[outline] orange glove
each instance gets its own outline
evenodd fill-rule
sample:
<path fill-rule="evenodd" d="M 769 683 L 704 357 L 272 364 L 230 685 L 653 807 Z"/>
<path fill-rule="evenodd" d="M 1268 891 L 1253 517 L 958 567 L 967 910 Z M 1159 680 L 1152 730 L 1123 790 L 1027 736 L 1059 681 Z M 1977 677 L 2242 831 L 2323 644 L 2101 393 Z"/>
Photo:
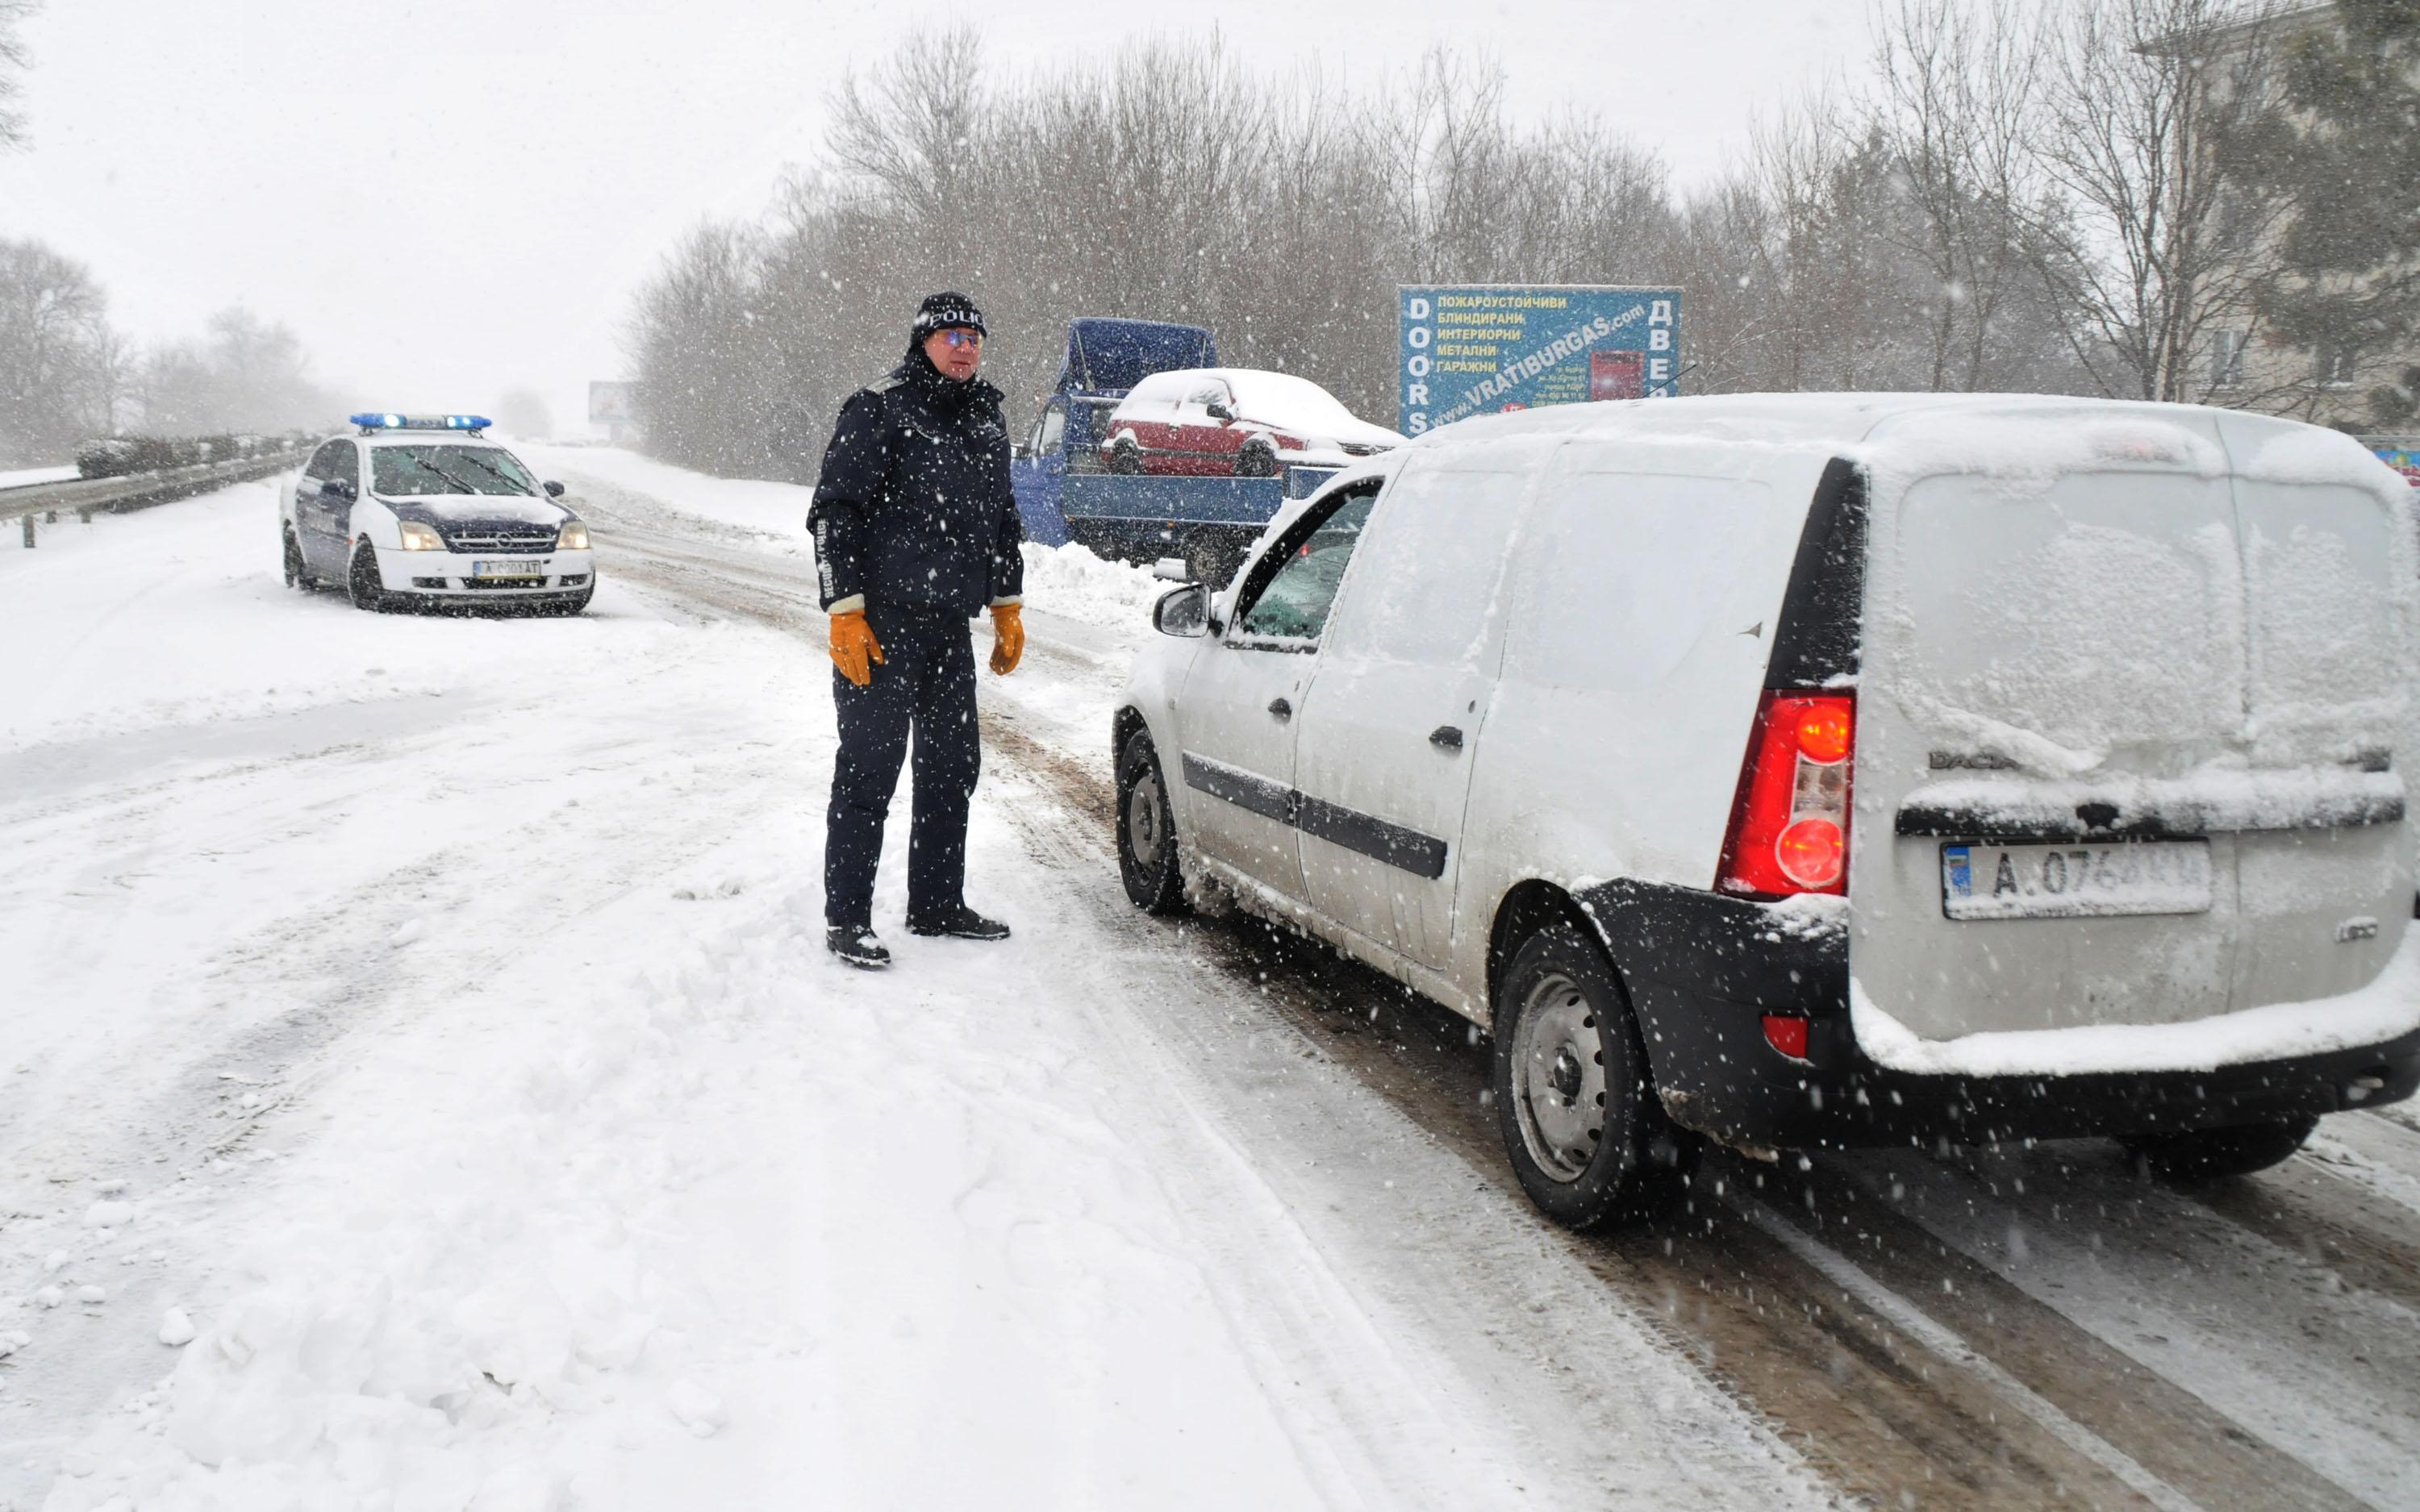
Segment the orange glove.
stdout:
<path fill-rule="evenodd" d="M 883 653 L 861 609 L 832 614 L 830 618 L 830 654 L 834 664 L 850 683 L 861 687 L 868 686 L 872 679 L 870 662 L 878 663 L 884 660 Z"/>
<path fill-rule="evenodd" d="M 1005 675 L 1013 671 L 1020 661 L 1025 639 L 1021 625 L 1021 605 L 1010 604 L 991 607 L 996 640 L 988 664 L 995 674 Z"/>

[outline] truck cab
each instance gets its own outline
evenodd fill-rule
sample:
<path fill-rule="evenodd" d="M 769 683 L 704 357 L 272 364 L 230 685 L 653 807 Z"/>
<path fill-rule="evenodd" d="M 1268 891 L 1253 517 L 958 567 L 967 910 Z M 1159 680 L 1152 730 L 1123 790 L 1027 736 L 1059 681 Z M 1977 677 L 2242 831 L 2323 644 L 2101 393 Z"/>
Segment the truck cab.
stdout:
<path fill-rule="evenodd" d="M 1063 545 L 1076 538 L 1062 509 L 1067 474 L 1099 471 L 1100 424 L 1135 385 L 1153 373 L 1217 364 L 1216 340 L 1208 329 L 1188 325 L 1109 317 L 1083 317 L 1071 321 L 1062 368 L 1032 428 L 1012 461 L 1012 482 L 1028 539 L 1043 545 Z"/>

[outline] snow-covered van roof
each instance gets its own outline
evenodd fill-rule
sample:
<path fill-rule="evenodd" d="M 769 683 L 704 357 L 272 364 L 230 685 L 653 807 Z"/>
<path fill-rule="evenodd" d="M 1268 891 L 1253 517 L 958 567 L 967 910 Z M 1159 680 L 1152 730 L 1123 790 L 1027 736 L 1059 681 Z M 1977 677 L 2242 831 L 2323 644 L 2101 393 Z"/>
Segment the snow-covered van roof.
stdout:
<path fill-rule="evenodd" d="M 1527 438 L 1716 445 L 1800 455 L 1815 462 L 1844 455 L 1881 474 L 1906 476 L 1941 472 L 2044 474 L 2123 462 L 2164 463 L 2211 474 L 2228 471 L 2304 482 L 2330 481 L 2372 489 L 2401 481 L 2352 438 L 2302 422 L 2205 406 L 2020 393 L 1819 393 L 1722 395 L 1572 404 L 1471 417 L 1418 438 L 1413 451 Z"/>

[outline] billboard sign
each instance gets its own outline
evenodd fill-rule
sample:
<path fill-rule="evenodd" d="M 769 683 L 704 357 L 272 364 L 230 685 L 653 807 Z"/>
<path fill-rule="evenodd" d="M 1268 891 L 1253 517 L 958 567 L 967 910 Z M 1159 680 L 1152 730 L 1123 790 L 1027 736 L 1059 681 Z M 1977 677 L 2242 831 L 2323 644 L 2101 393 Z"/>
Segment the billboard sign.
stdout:
<path fill-rule="evenodd" d="M 2398 472 L 2414 489 L 2420 489 L 2420 437 L 2364 437 L 2363 440 L 2385 464 Z"/>
<path fill-rule="evenodd" d="M 624 425 L 635 424 L 637 421 L 635 399 L 639 385 L 635 382 L 619 380 L 599 380 L 589 383 L 589 420 L 591 424 Z"/>
<path fill-rule="evenodd" d="M 1590 400 L 1672 396 L 1679 392 L 1681 294 L 1677 289 L 1595 285 L 1399 285 L 1399 429 L 1412 437 L 1471 415 Z"/>

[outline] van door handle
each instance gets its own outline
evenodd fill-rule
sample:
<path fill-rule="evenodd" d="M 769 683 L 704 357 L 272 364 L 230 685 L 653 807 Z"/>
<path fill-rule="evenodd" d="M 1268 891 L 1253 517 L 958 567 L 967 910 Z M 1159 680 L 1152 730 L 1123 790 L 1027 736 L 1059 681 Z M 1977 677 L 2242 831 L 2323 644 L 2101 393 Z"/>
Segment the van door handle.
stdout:
<path fill-rule="evenodd" d="M 1432 732 L 1429 737 L 1429 742 L 1442 749 L 1459 751 L 1464 746 L 1464 734 L 1461 728 L 1444 725 Z"/>
<path fill-rule="evenodd" d="M 1289 720 L 1293 712 L 1292 706 L 1289 701 L 1281 696 L 1272 701 L 1267 707 L 1269 713 L 1280 721 Z"/>

